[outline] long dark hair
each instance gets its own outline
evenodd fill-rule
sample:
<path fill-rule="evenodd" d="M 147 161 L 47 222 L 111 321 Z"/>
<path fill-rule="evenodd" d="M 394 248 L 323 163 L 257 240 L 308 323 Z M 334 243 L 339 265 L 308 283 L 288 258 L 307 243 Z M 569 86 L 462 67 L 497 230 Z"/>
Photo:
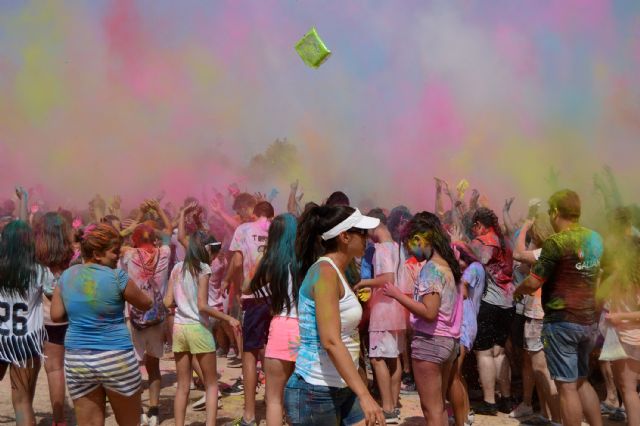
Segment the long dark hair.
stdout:
<path fill-rule="evenodd" d="M 73 250 L 71 240 L 71 228 L 69 224 L 62 215 L 56 212 L 47 212 L 39 223 L 34 229 L 36 259 L 42 265 L 55 270 L 63 270 L 67 268 L 73 256 Z"/>
<path fill-rule="evenodd" d="M 33 232 L 30 226 L 25 222 L 21 220 L 14 220 L 5 226 L 0 237 L 0 294 L 7 294 L 11 296 L 15 296 L 26 297 L 28 289 L 34 284 L 37 279 L 37 265 L 35 251 L 35 244 Z"/>
<path fill-rule="evenodd" d="M 426 215 L 427 212 L 420 212 L 407 224 L 407 236 L 409 239 L 418 234 L 423 234 L 436 252 L 446 261 L 452 273 L 456 283 L 458 283 L 462 275 L 459 264 L 452 249 L 450 238 L 438 221 L 425 219 L 430 218 L 432 214 Z"/>
<path fill-rule="evenodd" d="M 321 235 L 341 222 L 351 215 L 355 210 L 354 208 L 342 205 L 334 206 L 327 205 L 319 206 L 314 203 L 310 203 L 306 208 L 299 220 L 296 237 L 295 252 L 300 266 L 298 272 L 297 277 L 294 276 L 294 283 L 299 286 L 302 282 L 308 270 L 317 260 L 320 256 L 337 250 L 337 239 L 335 238 L 325 241 L 321 240 Z"/>
<path fill-rule="evenodd" d="M 487 228 L 491 227 L 498 237 L 500 242 L 500 247 L 502 251 L 505 251 L 506 247 L 505 241 L 499 221 L 498 217 L 491 209 L 484 207 L 479 207 L 475 212 L 473 216 L 473 223 L 478 222 Z"/>
<path fill-rule="evenodd" d="M 295 254 L 295 245 L 297 225 L 297 219 L 291 213 L 285 213 L 274 218 L 269 228 L 266 250 L 250 283 L 250 287 L 254 295 L 261 297 L 269 296 L 272 314 L 277 315 L 285 309 L 288 314 L 293 306 L 297 306 L 299 286 L 295 284 L 295 279 L 293 286 L 293 300 L 290 299 L 288 292 L 289 273 L 293 279 L 298 273 L 298 264 Z"/>
<path fill-rule="evenodd" d="M 188 270 L 196 280 L 202 270 L 201 263 L 210 264 L 211 260 L 210 252 L 207 249 L 207 245 L 217 242 L 213 236 L 202 230 L 197 230 L 190 235 L 188 244 L 185 255 L 182 271 L 184 276 Z"/>

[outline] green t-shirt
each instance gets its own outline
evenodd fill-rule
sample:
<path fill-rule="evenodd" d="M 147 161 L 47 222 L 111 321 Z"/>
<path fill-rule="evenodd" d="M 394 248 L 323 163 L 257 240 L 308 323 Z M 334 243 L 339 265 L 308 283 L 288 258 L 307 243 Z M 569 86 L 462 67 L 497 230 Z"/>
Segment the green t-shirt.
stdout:
<path fill-rule="evenodd" d="M 544 282 L 542 289 L 542 302 L 545 315 L 544 322 L 558 322 L 563 321 L 587 325 L 595 323 L 595 293 L 601 258 L 603 253 L 603 242 L 601 236 L 596 232 L 578 225 L 550 236 L 543 244 L 540 257 L 530 272 Z"/>

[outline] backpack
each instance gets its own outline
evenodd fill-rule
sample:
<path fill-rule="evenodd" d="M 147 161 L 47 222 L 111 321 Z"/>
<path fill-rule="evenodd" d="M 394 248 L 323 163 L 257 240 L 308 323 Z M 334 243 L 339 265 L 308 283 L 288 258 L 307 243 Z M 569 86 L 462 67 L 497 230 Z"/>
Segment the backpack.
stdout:
<path fill-rule="evenodd" d="M 132 325 L 137 329 L 144 329 L 148 327 L 162 323 L 166 316 L 166 309 L 164 305 L 163 298 L 162 289 L 159 284 L 155 281 L 155 273 L 160 257 L 160 253 L 159 253 L 153 268 L 153 273 L 151 276 L 140 288 L 147 296 L 151 298 L 153 305 L 149 310 L 145 311 L 140 310 L 130 305 L 130 320 Z M 140 260 L 141 265 L 142 263 L 142 256 L 138 253 Z"/>

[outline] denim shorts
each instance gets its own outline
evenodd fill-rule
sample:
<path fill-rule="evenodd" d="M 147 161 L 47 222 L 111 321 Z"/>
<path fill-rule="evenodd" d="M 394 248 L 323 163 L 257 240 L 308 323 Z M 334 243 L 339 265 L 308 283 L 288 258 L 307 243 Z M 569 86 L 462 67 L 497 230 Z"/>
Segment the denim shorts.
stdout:
<path fill-rule="evenodd" d="M 563 382 L 575 382 L 580 378 L 587 378 L 589 371 L 589 357 L 594 347 L 597 334 L 597 324 L 585 325 L 568 322 L 544 322 L 542 332 L 542 338 L 547 365 L 552 379 Z"/>
<path fill-rule="evenodd" d="M 285 389 L 284 400 L 284 407 L 288 418 L 288 422 L 290 426 L 309 425 L 327 426 L 334 425 L 353 425 L 359 423 L 365 418 L 357 397 L 349 387 L 340 388 L 308 384 L 299 374 L 295 373 L 290 377 Z"/>

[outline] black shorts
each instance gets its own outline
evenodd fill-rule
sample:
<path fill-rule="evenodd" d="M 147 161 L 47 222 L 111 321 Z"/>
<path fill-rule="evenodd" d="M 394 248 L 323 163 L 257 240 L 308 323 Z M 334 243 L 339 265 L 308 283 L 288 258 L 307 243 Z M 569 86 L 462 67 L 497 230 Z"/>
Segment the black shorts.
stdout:
<path fill-rule="evenodd" d="M 270 305 L 265 299 L 242 299 L 243 319 L 242 327 L 243 337 L 243 351 L 250 351 L 263 349 L 266 345 L 271 320 Z"/>
<path fill-rule="evenodd" d="M 512 321 L 511 328 L 511 339 L 513 347 L 516 348 L 524 349 L 524 327 L 527 318 L 522 314 L 515 313 Z"/>
<path fill-rule="evenodd" d="M 68 324 L 62 325 L 44 325 L 47 332 L 47 342 L 63 346 L 68 326 Z"/>
<path fill-rule="evenodd" d="M 502 308 L 482 301 L 477 320 L 477 334 L 473 349 L 476 351 L 482 351 L 490 349 L 497 345 L 498 346 L 504 347 L 511 330 L 511 326 L 516 308 Z"/>

